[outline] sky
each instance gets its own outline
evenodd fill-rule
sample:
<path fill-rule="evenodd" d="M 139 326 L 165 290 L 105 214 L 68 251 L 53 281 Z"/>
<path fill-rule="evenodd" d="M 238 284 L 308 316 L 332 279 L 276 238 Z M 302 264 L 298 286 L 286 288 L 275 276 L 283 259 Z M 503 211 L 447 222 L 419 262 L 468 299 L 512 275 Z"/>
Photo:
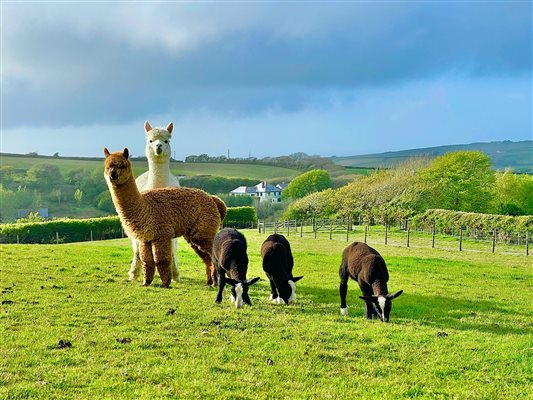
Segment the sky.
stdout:
<path fill-rule="evenodd" d="M 533 34 L 531 1 L 326 1 L 229 1 L 161 2 L 139 1 L 1 1 L 1 152 L 59 154 L 65 156 L 102 156 L 104 146 L 114 151 L 127 147 L 134 156 L 144 155 L 144 121 L 148 119 L 153 127 L 174 123 L 172 147 L 176 159 L 195 154 L 266 157 L 302 152 L 327 156 L 345 156 L 462 143 L 532 139 L 532 64 Z"/>

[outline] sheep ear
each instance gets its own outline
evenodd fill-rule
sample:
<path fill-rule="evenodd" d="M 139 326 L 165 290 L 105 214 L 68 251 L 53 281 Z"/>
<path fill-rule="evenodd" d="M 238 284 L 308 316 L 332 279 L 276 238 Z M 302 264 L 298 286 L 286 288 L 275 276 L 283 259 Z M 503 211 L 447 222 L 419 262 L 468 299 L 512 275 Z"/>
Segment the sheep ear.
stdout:
<path fill-rule="evenodd" d="M 376 296 L 359 296 L 359 298 L 365 301 L 369 301 L 373 303 L 378 303 L 377 298 Z"/>
<path fill-rule="evenodd" d="M 246 281 L 246 283 L 249 287 L 250 286 L 254 284 L 261 279 L 259 278 L 261 277 L 255 277 L 257 278 L 253 278 Z"/>
<path fill-rule="evenodd" d="M 303 277 L 304 276 L 301 276 L 297 277 L 293 277 L 292 281 L 295 283 L 296 282 L 302 279 Z"/>
<path fill-rule="evenodd" d="M 152 128 L 148 120 L 146 120 L 144 126 L 145 132 L 147 133 L 152 130 Z"/>
<path fill-rule="evenodd" d="M 224 282 L 232 286 L 236 286 L 236 285 L 241 282 L 239 282 L 235 280 L 230 278 L 224 277 Z"/>
<path fill-rule="evenodd" d="M 173 123 L 171 122 L 167 125 L 166 130 L 171 134 L 173 130 Z"/>
<path fill-rule="evenodd" d="M 129 157 L 129 151 L 126 147 L 123 152 L 123 154 L 124 158 L 128 159 Z"/>
<path fill-rule="evenodd" d="M 110 154 L 110 153 L 107 148 L 104 148 L 104 153 L 106 159 Z"/>
<path fill-rule="evenodd" d="M 400 296 L 403 292 L 403 290 L 401 290 L 397 292 L 392 294 L 387 295 L 387 299 L 388 297 L 391 301 L 392 300 Z"/>

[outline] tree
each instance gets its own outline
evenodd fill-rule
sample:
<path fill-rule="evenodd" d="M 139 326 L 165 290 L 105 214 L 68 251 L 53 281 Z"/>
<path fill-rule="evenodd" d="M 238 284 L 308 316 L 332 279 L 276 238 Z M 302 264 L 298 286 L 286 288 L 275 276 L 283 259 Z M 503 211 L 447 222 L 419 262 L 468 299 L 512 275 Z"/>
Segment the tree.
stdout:
<path fill-rule="evenodd" d="M 52 190 L 59 187 L 63 184 L 63 177 L 58 166 L 47 164 L 38 164 L 31 167 L 26 173 L 28 181 L 33 187 L 50 192 Z"/>
<path fill-rule="evenodd" d="M 505 215 L 529 215 L 533 214 L 533 176 L 527 175 L 517 175 L 508 169 L 501 173 L 496 174 L 496 180 L 492 192 L 492 196 L 494 200 L 494 212 Z"/>
<path fill-rule="evenodd" d="M 83 191 L 78 188 L 78 190 L 77 188 L 74 194 L 74 197 L 79 206 L 80 205 L 83 198 Z"/>
<path fill-rule="evenodd" d="M 429 166 L 422 173 L 422 181 L 429 194 L 428 199 L 428 208 L 439 208 L 457 211 L 482 212 L 489 211 L 491 207 L 490 194 L 495 179 L 493 170 L 491 168 L 491 160 L 487 155 L 479 151 L 460 151 L 448 153 L 434 159 Z"/>
<path fill-rule="evenodd" d="M 293 179 L 287 187 L 282 193 L 283 198 L 299 199 L 311 193 L 323 191 L 332 187 L 331 179 L 328 172 L 324 170 L 312 170 L 300 175 Z"/>

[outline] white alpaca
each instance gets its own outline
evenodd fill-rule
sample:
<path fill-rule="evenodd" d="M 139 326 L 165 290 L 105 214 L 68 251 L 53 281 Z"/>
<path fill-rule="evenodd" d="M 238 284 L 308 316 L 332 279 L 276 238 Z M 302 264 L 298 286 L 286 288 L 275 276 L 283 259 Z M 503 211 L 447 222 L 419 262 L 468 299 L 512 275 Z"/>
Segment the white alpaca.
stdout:
<path fill-rule="evenodd" d="M 144 126 L 146 134 L 146 146 L 145 153 L 148 160 L 149 170 L 136 178 L 136 184 L 140 192 L 156 188 L 165 187 L 180 187 L 178 178 L 171 173 L 169 165 L 171 154 L 170 140 L 173 128 L 173 124 L 170 122 L 166 128 L 158 127 L 152 128 L 147 120 Z M 129 280 L 135 280 L 142 270 L 139 251 L 139 242 L 132 238 L 133 256 L 129 273 Z M 177 252 L 177 238 L 172 240 L 172 251 L 171 276 L 174 281 L 179 279 Z"/>

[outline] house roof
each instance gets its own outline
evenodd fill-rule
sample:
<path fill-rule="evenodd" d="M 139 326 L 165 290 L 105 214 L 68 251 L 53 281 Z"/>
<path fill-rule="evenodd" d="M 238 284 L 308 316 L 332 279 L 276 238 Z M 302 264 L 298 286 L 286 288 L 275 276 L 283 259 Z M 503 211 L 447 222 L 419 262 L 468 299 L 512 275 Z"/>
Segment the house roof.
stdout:
<path fill-rule="evenodd" d="M 276 186 L 267 183 L 263 181 L 254 186 L 250 187 L 245 186 L 241 186 L 231 191 L 230 194 L 242 194 L 263 193 L 270 193 L 281 192 L 282 189 Z"/>

